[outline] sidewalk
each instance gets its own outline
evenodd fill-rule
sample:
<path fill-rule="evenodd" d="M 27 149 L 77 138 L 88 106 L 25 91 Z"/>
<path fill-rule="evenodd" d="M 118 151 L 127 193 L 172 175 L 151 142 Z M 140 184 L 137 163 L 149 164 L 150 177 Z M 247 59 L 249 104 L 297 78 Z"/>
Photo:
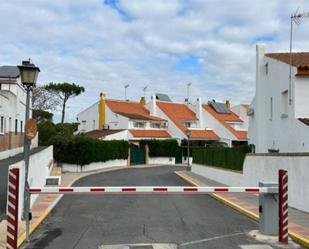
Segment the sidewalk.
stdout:
<path fill-rule="evenodd" d="M 50 212 L 60 199 L 63 195 L 53 194 L 47 194 L 45 195 L 39 195 L 33 206 L 31 210 L 33 218 L 30 225 L 30 233 L 32 233 L 48 215 Z M 71 186 L 74 182 L 81 178 L 89 175 L 94 174 L 122 169 L 126 169 L 128 167 L 115 167 L 94 171 L 82 173 L 66 173 L 62 174 L 61 179 L 61 186 L 63 187 L 67 186 Z M 6 249 L 6 220 L 2 220 L 0 224 L 0 249 Z M 25 222 L 19 222 L 18 237 L 19 237 L 18 242 L 18 247 L 24 242 L 26 237 L 25 232 Z"/>
<path fill-rule="evenodd" d="M 259 216 L 258 207 L 258 194 L 234 193 L 220 193 L 216 194 L 209 194 L 211 196 L 227 205 L 240 212 L 257 221 Z M 290 237 L 302 245 L 309 248 L 309 213 L 300 211 L 293 208 L 289 208 L 289 233 Z M 197 186 L 226 186 L 219 183 L 194 173 L 186 171 L 176 171 L 175 173 L 180 177 L 191 184 Z"/>

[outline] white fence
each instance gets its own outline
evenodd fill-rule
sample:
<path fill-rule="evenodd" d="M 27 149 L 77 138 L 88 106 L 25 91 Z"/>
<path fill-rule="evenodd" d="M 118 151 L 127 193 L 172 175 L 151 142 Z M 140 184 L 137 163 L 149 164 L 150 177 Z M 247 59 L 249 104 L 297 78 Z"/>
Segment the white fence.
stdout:
<path fill-rule="evenodd" d="M 46 177 L 49 175 L 49 168 L 53 160 L 53 147 L 51 146 L 47 148 L 30 156 L 29 165 L 29 169 L 28 178 L 30 187 L 33 186 L 44 186 Z M 10 168 L 14 167 L 20 169 L 19 195 L 19 220 L 22 214 L 23 200 L 24 193 L 25 175 L 25 168 L 24 161 L 20 161 L 10 166 Z M 38 196 L 38 195 L 32 195 L 31 198 L 31 207 Z"/>
<path fill-rule="evenodd" d="M 107 168 L 121 166 L 127 166 L 127 162 L 128 163 L 126 159 L 115 159 L 117 160 L 112 160 L 104 162 L 96 162 L 85 165 L 69 164 L 63 163 L 62 166 L 62 171 L 67 172 L 84 172 L 97 170 Z"/>
<path fill-rule="evenodd" d="M 288 171 L 289 179 L 289 205 L 303 211 L 309 212 L 309 161 L 309 156 L 294 156 L 298 154 L 289 156 L 277 154 L 276 156 L 262 155 L 255 154 L 257 155 L 248 155 L 245 160 L 243 171 L 242 173 L 238 173 L 228 170 L 200 165 L 194 164 L 192 166 L 192 172 L 193 172 L 216 181 L 229 186 L 258 186 L 258 181 L 263 181 L 278 182 L 278 169 L 284 169 Z"/>

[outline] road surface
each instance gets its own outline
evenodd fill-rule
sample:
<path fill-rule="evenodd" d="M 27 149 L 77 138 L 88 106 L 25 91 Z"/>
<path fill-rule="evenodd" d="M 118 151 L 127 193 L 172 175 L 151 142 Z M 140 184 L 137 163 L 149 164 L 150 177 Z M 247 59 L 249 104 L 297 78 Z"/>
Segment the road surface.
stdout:
<path fill-rule="evenodd" d="M 278 248 L 273 245 L 269 246 L 252 238 L 247 232 L 258 229 L 258 224 L 212 198 L 206 195 L 110 195 L 106 196 L 100 195 L 71 195 L 63 197 L 48 217 L 33 234 L 31 242 L 23 247 L 29 249 L 90 249 L 107 248 L 102 245 L 121 244 L 156 243 L 170 243 L 175 244 L 182 249 L 216 248 L 220 249 L 225 248 L 248 248 L 253 249 L 252 245 L 256 245 L 260 249 Z M 178 167 L 165 166 L 161 167 L 138 169 L 127 169 L 88 176 L 76 182 L 74 186 L 96 186 L 165 185 L 188 185 L 172 172 L 185 169 Z M 144 247 L 129 247 L 131 248 L 149 249 L 153 247 L 143 246 Z"/>

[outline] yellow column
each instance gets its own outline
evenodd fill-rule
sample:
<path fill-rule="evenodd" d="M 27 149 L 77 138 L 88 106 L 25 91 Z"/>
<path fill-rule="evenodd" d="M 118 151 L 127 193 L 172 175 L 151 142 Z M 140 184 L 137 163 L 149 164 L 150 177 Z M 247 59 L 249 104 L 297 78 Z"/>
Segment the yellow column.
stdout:
<path fill-rule="evenodd" d="M 103 129 L 103 125 L 104 125 L 106 121 L 105 118 L 105 100 L 106 94 L 104 93 L 100 93 L 99 110 L 99 120 L 98 129 Z"/>

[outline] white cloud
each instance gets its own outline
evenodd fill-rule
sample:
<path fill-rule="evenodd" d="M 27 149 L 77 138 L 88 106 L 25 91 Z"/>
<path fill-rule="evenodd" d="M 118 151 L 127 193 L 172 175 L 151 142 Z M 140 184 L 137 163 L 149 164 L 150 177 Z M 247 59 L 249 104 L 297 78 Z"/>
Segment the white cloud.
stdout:
<path fill-rule="evenodd" d="M 123 85 L 129 82 L 128 96 L 133 99 L 138 99 L 143 95 L 142 86 L 149 85 L 147 96 L 156 92 L 165 92 L 175 100 L 183 100 L 186 95 L 186 82 L 192 82 L 191 92 L 193 98 L 200 96 L 206 101 L 213 98 L 224 100 L 228 98 L 233 102 L 250 102 L 254 94 L 255 80 L 255 40 L 265 38 L 270 51 L 287 51 L 289 43 L 289 15 L 299 7 L 301 11 L 309 11 L 309 2 L 305 0 L 290 1 L 286 0 L 258 0 L 252 1 L 232 0 L 226 1 L 186 0 L 122 0 L 116 1 L 121 13 L 110 5 L 105 5 L 103 0 L 82 0 L 78 1 L 64 0 L 28 0 L 26 5 L 22 0 L 0 1 L 1 14 L 0 19 L 0 64 L 18 64 L 22 60 L 30 57 L 41 69 L 39 80 L 42 84 L 50 82 L 73 82 L 84 85 L 86 89 L 85 93 L 69 102 L 68 119 L 72 119 L 76 113 L 96 101 L 101 91 L 107 92 L 109 97 L 122 99 L 124 94 Z M 309 32 L 305 32 L 309 26 L 309 20 L 304 20 L 300 26 L 295 27 L 294 50 L 309 50 Z M 198 56 L 199 69 L 197 73 L 174 70 L 181 57 L 193 55 Z"/>

